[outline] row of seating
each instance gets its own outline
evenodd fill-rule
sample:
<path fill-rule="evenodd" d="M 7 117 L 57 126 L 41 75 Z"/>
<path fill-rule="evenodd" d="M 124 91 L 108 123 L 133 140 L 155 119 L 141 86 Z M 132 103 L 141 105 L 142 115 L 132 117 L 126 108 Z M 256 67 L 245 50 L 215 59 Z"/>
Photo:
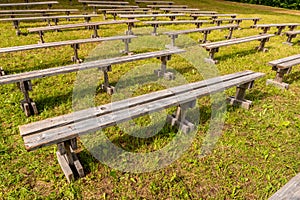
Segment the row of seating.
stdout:
<path fill-rule="evenodd" d="M 84 177 L 84 170 L 75 152 L 78 148 L 76 137 L 86 134 L 126 121 L 160 110 L 176 106 L 178 110 L 172 115 L 168 115 L 167 122 L 179 129 L 184 133 L 188 133 L 195 130 L 195 124 L 191 123 L 186 115 L 187 111 L 195 106 L 196 100 L 204 96 L 233 87 L 237 87 L 235 96 L 228 98 L 228 102 L 232 105 L 239 105 L 247 109 L 249 109 L 252 102 L 245 99 L 246 90 L 252 88 L 255 80 L 264 76 L 263 73 L 248 71 L 243 71 L 171 88 L 115 102 L 97 107 L 87 109 L 25 125 L 19 127 L 20 133 L 23 138 L 26 149 L 30 151 L 57 143 L 58 149 L 56 153 L 59 163 L 66 177 L 69 182 L 73 180 L 76 173 L 80 177 Z M 175 31 L 163 33 L 170 36 L 172 40 L 170 49 L 152 52 L 142 53 L 76 64 L 15 74 L 4 75 L 0 77 L 0 85 L 6 84 L 17 83 L 24 96 L 24 100 L 20 102 L 22 107 L 27 116 L 39 113 L 35 103 L 30 97 L 29 93 L 32 89 L 31 80 L 41 78 L 96 68 L 103 71 L 104 82 L 100 87 L 111 95 L 115 90 L 110 84 L 108 74 L 114 65 L 119 64 L 154 58 L 159 58 L 161 63 L 161 68 L 155 71 L 156 76 L 170 80 L 175 78 L 174 74 L 167 70 L 167 63 L 172 57 L 184 52 L 181 48 L 176 48 L 175 41 L 178 35 L 199 32 L 204 34 L 202 47 L 209 51 L 209 62 L 216 62 L 214 55 L 221 47 L 253 41 L 261 41 L 257 50 L 266 51 L 265 44 L 270 38 L 275 36 L 275 34 L 264 34 L 232 39 L 232 32 L 239 27 L 237 20 L 237 25 L 218 26 L 214 27 L 198 28 L 189 30 Z M 133 35 L 117 36 L 105 38 L 98 38 L 97 30 L 99 25 L 104 25 L 102 21 L 101 24 L 94 23 L 94 38 L 70 41 L 65 41 L 4 48 L 0 49 L 0 53 L 4 53 L 27 50 L 42 48 L 48 48 L 58 46 L 71 45 L 74 50 L 74 61 L 79 61 L 78 52 L 79 44 L 115 40 L 122 40 L 125 44 L 125 53 L 129 53 L 129 46 L 130 40 L 137 37 Z M 274 84 L 287 88 L 286 84 L 282 82 L 283 74 L 288 73 L 291 67 L 300 63 L 300 56 L 291 57 L 271 62 L 270 63 L 277 74 L 275 79 L 267 82 L 269 84 Z M 213 30 L 220 30 L 222 29 L 229 29 L 228 40 L 215 42 L 207 43 L 207 35 Z M 54 26 L 50 29 L 35 30 L 40 36 L 43 43 L 43 32 L 47 30 L 58 30 L 75 26 L 60 25 L 62 26 Z M 128 31 L 131 31 L 134 22 L 139 21 L 131 19 L 131 20 L 119 22 L 128 24 Z M 156 26 L 165 23 L 170 23 L 170 21 L 156 22 L 151 25 Z M 90 26 L 91 23 L 78 25 L 76 27 L 83 27 Z M 197 20 L 198 26 L 208 21 Z M 195 19 L 186 23 L 195 23 Z M 233 18 L 230 20 L 235 20 L 238 18 Z"/>

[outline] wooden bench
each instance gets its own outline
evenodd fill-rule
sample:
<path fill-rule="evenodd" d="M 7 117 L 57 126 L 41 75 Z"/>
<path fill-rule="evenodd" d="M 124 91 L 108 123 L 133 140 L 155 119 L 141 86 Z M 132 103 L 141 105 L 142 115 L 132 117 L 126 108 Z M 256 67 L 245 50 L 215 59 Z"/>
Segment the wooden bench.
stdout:
<path fill-rule="evenodd" d="M 83 4 L 85 10 L 87 8 L 85 7 L 89 4 L 99 4 L 114 5 L 129 5 L 129 2 L 123 1 L 99 1 L 83 0 L 78 0 L 78 2 Z"/>
<path fill-rule="evenodd" d="M 53 4 L 57 4 L 60 2 L 56 1 L 46 1 L 42 2 L 33 2 L 17 3 L 4 3 L 0 4 L 0 7 L 11 7 L 22 6 L 29 7 L 27 6 L 43 5 L 48 5 L 48 8 L 51 8 Z"/>
<path fill-rule="evenodd" d="M 286 184 L 274 194 L 267 200 L 296 200 L 300 199 L 300 173 L 299 173 L 294 177 Z"/>
<path fill-rule="evenodd" d="M 91 28 L 93 31 L 94 32 L 91 37 L 94 38 L 95 38 L 99 37 L 98 32 L 98 30 L 100 26 L 118 24 L 127 24 L 128 28 L 126 32 L 127 35 L 133 35 L 132 28 L 135 25 L 133 24 L 140 21 L 138 20 L 118 20 L 114 21 L 108 21 L 84 23 L 74 24 L 61 25 L 44 27 L 30 28 L 28 29 L 29 33 L 33 33 L 36 32 L 39 34 L 40 42 L 43 43 L 44 43 L 44 32 L 47 31 L 52 31 L 66 29 L 71 29 L 85 27 Z"/>
<path fill-rule="evenodd" d="M 199 40 L 199 42 L 204 43 L 208 42 L 207 41 L 208 34 L 212 32 L 210 31 L 216 30 L 229 29 L 229 34 L 226 36 L 225 37 L 226 39 L 230 39 L 232 38 L 233 30 L 238 28 L 238 25 L 226 25 L 228 26 L 224 26 L 208 27 L 195 29 L 183 30 L 167 32 L 163 33 L 167 35 L 171 38 L 171 45 L 172 47 L 176 46 L 175 43 L 175 39 L 179 37 L 177 36 L 182 34 L 199 33 L 203 33 L 204 35 L 202 40 Z"/>
<path fill-rule="evenodd" d="M 260 19 L 260 18 L 253 17 L 255 18 L 223 18 L 213 19 L 213 22 L 217 24 L 218 26 L 222 24 L 224 20 L 225 21 L 228 21 L 230 23 L 236 22 L 237 26 L 238 25 L 243 21 L 247 21 L 245 20 L 252 21 L 253 21 L 255 26 L 257 23 Z"/>
<path fill-rule="evenodd" d="M 204 12 L 203 10 L 203 13 L 192 14 L 189 16 L 193 17 L 194 20 L 198 19 L 200 17 L 208 17 L 212 19 L 217 19 L 219 17 L 227 17 L 236 18 L 237 16 L 237 14 L 218 14 L 213 11 L 206 11 Z"/>
<path fill-rule="evenodd" d="M 130 8 L 134 9 L 138 8 L 138 6 L 128 5 L 117 5 L 109 4 L 111 5 L 107 4 L 109 5 L 105 4 L 89 4 L 86 6 L 91 7 L 93 8 L 93 12 L 96 13 L 97 13 L 97 8 L 100 8 L 98 7 L 103 8 Z"/>
<path fill-rule="evenodd" d="M 16 30 L 16 34 L 19 35 L 21 34 L 20 27 L 20 22 L 23 21 L 32 21 L 41 20 L 45 20 L 47 21 L 49 26 L 51 26 L 50 21 L 52 20 L 56 26 L 60 18 L 61 19 L 66 19 L 68 20 L 72 18 L 82 18 L 86 21 L 84 22 L 88 22 L 90 21 L 92 17 L 98 17 L 98 15 L 92 14 L 88 15 L 74 15 L 56 16 L 50 16 L 32 17 L 14 18 L 10 18 L 0 19 L 0 22 L 5 22 L 12 21 L 13 23 L 13 25 Z"/>
<path fill-rule="evenodd" d="M 127 11 L 130 13 L 120 13 L 123 14 L 135 14 L 131 12 L 135 11 L 140 12 L 144 12 L 151 11 L 151 9 L 149 8 L 115 8 L 113 9 L 109 8 L 105 8 L 103 9 L 98 9 L 98 12 L 99 10 L 102 15 L 103 13 L 103 19 L 106 20 L 107 18 L 107 16 L 105 16 L 109 13 L 107 12 L 113 12 L 117 11 L 115 12 L 121 11 L 125 12 Z"/>
<path fill-rule="evenodd" d="M 298 25 L 299 27 L 299 23 L 286 23 L 284 24 L 262 24 L 251 26 L 253 28 L 261 29 L 263 30 L 263 34 L 267 33 L 272 27 L 276 27 L 278 30 L 273 34 L 279 35 L 283 32 L 281 31 L 287 27 L 288 27 L 290 31 L 293 31 Z"/>
<path fill-rule="evenodd" d="M 120 18 L 134 19 L 139 18 L 153 18 L 153 20 L 156 20 L 158 16 L 159 17 L 169 17 L 171 21 L 175 20 L 175 18 L 181 16 L 186 16 L 183 14 L 138 14 L 140 15 L 137 14 L 133 15 L 119 15 Z"/>
<path fill-rule="evenodd" d="M 130 11 L 106 11 L 106 14 L 111 14 L 113 17 L 115 21 L 116 19 L 116 17 L 121 14 L 157 14 L 163 12 L 159 10 L 149 10 L 145 11 L 141 10 L 132 10 Z"/>
<path fill-rule="evenodd" d="M 178 13 L 193 14 L 215 14 L 218 12 L 214 11 L 205 11 L 193 8 L 180 9 L 179 7 L 179 9 L 175 8 L 162 8 L 158 9 L 161 10 L 167 13 Z"/>
<path fill-rule="evenodd" d="M 4 48 L 0 48 L 0 54 L 3 53 L 9 53 L 13 52 L 31 50 L 45 48 L 64 46 L 70 45 L 74 50 L 74 56 L 71 58 L 73 62 L 77 62 L 78 63 L 82 62 L 82 59 L 79 58 L 78 53 L 78 48 L 79 50 L 81 44 L 90 43 L 101 42 L 108 41 L 121 40 L 125 43 L 125 47 L 124 51 L 121 51 L 125 54 L 129 54 L 130 53 L 129 48 L 129 42 L 130 44 L 132 38 L 136 38 L 138 36 L 128 35 L 124 35 L 126 36 L 121 36 L 103 37 L 99 38 L 83 39 L 73 40 L 54 42 L 44 43 L 28 45 L 20 46 L 8 47 Z M 4 75 L 3 69 L 0 69 L 0 75 Z"/>
<path fill-rule="evenodd" d="M 5 15 L 10 16 L 17 16 L 17 14 L 22 15 L 29 14 L 27 15 L 37 14 L 39 13 L 45 15 L 45 14 L 54 13 L 60 13 L 62 12 L 66 14 L 66 15 L 70 15 L 70 13 L 74 12 L 78 12 L 78 9 L 45 9 L 47 10 L 39 9 L 36 9 L 32 10 L 0 10 L 0 14 L 1 16 Z"/>
<path fill-rule="evenodd" d="M 227 98 L 230 104 L 239 105 L 248 109 L 252 102 L 245 99 L 245 94 L 247 89 L 251 89 L 255 80 L 265 75 L 262 73 L 247 71 L 216 77 L 209 79 L 154 92 L 139 96 L 114 102 L 107 104 L 78 111 L 68 114 L 47 119 L 20 126 L 19 127 L 20 134 L 23 138 L 26 150 L 31 151 L 47 146 L 57 144 L 57 150 L 56 155 L 62 170 L 65 175 L 68 182 L 72 182 L 75 178 L 74 174 L 78 174 L 80 178 L 85 175 L 84 170 L 75 152 L 78 148 L 77 141 L 77 137 L 86 134 L 93 133 L 97 131 L 117 124 L 121 122 L 128 121 L 145 115 L 172 107 L 177 107 L 177 111 L 171 115 L 167 115 L 166 122 L 186 134 L 194 131 L 197 124 L 193 124 L 186 115 L 188 110 L 196 106 L 197 99 L 219 92 L 232 87 L 237 87 L 236 96 Z"/>
<path fill-rule="evenodd" d="M 195 24 L 197 29 L 198 28 L 204 23 L 208 23 L 210 21 L 204 20 L 177 20 L 173 21 L 147 21 L 142 23 L 153 26 L 153 30 L 152 35 L 157 35 L 157 29 L 159 26 L 160 25 L 178 24 Z"/>
<path fill-rule="evenodd" d="M 156 9 L 165 8 L 188 8 L 188 6 L 186 5 L 167 5 L 163 4 L 165 5 L 147 5 L 148 8 Z"/>
<path fill-rule="evenodd" d="M 214 59 L 214 56 L 216 52 L 219 52 L 219 48 L 224 46 L 228 46 L 238 44 L 247 42 L 256 41 L 256 40 L 260 41 L 260 45 L 257 47 L 257 51 L 267 51 L 266 47 L 265 49 L 265 44 L 268 40 L 269 42 L 269 38 L 275 36 L 274 34 L 260 34 L 262 35 L 257 35 L 246 37 L 234 39 L 232 39 L 224 41 L 215 42 L 203 44 L 201 46 L 205 48 L 208 52 L 209 50 L 209 59 L 206 59 L 209 61 L 215 63 L 217 63 L 217 60 Z"/>
<path fill-rule="evenodd" d="M 293 31 L 289 31 L 285 32 L 286 36 L 288 37 L 286 42 L 283 42 L 286 44 L 293 45 L 292 40 L 294 38 L 299 34 L 300 34 L 300 30 L 297 30 Z"/>
<path fill-rule="evenodd" d="M 108 71 L 112 71 L 112 65 L 125 63 L 152 58 L 159 58 L 161 61 L 161 69 L 156 70 L 155 73 L 159 77 L 164 77 L 167 79 L 174 79 L 174 74 L 167 71 L 167 61 L 171 59 L 171 55 L 181 53 L 185 51 L 178 49 L 172 49 L 170 50 L 165 50 L 153 52 L 137 54 L 100 60 L 71 65 L 60 67 L 56 67 L 45 69 L 26 72 L 15 74 L 0 76 L 0 85 L 13 83 L 17 83 L 20 89 L 24 96 L 24 100 L 21 101 L 21 106 L 27 116 L 38 113 L 36 105 L 33 101 L 29 96 L 29 92 L 32 88 L 31 80 L 41 78 L 63 74 L 85 70 L 89 69 L 96 68 L 103 71 L 104 75 L 104 82 L 101 87 L 105 91 L 111 95 L 114 91 L 114 87 L 109 85 Z"/>
<path fill-rule="evenodd" d="M 285 74 L 289 74 L 291 71 L 293 66 L 299 65 L 300 63 L 300 54 L 296 54 L 298 55 L 295 55 L 280 59 L 269 62 L 269 65 L 272 66 L 272 70 L 276 71 L 276 75 L 274 79 L 273 80 L 269 79 L 267 81 L 267 85 L 271 84 L 275 86 L 279 87 L 283 89 L 287 89 L 289 88 L 289 84 L 283 82 L 283 78 Z"/>
<path fill-rule="evenodd" d="M 166 4 L 171 5 L 175 3 L 172 1 L 163 1 L 149 0 L 136 0 L 134 1 L 138 4 L 142 3 L 145 4 L 151 4 L 155 5 L 160 4 Z"/>

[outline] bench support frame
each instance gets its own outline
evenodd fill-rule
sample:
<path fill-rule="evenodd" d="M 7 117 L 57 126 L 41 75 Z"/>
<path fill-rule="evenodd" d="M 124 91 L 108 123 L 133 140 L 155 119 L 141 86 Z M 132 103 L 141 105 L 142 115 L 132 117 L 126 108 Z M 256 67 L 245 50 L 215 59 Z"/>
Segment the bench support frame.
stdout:
<path fill-rule="evenodd" d="M 196 100 L 193 100 L 193 101 L 182 104 L 179 105 L 175 113 L 167 116 L 167 123 L 169 123 L 172 127 L 174 126 L 178 129 L 182 131 L 183 133 L 187 134 L 195 130 L 195 125 L 187 120 L 186 117 L 186 116 L 188 109 L 193 108 L 194 108 L 196 104 Z"/>
<path fill-rule="evenodd" d="M 29 91 L 32 91 L 32 85 L 30 80 L 26 81 L 20 82 L 17 84 L 19 88 L 23 94 L 24 95 L 24 99 L 21 102 L 21 107 L 23 111 L 24 111 L 26 116 L 29 117 L 31 115 L 36 114 L 34 115 L 38 114 L 38 111 L 35 103 L 29 96 Z"/>
<path fill-rule="evenodd" d="M 159 58 L 157 58 L 161 60 L 161 69 L 154 70 L 154 73 L 159 77 L 163 77 L 168 80 L 172 80 L 175 79 L 175 75 L 171 72 L 168 72 L 167 69 L 167 60 L 168 62 L 171 58 L 171 55 L 167 55 L 169 56 L 163 56 Z"/>
<path fill-rule="evenodd" d="M 56 151 L 57 158 L 62 170 L 64 173 L 69 183 L 74 180 L 76 175 L 80 177 L 84 177 L 85 173 L 83 168 L 75 152 L 78 149 L 77 144 L 77 140 L 75 137 L 74 139 L 68 140 L 61 143 L 57 144 L 58 148 L 57 153 Z"/>
<path fill-rule="evenodd" d="M 112 71 L 112 67 L 110 66 L 106 67 L 105 69 L 101 69 L 103 72 L 104 78 L 104 82 L 101 86 L 101 89 L 105 91 L 110 95 L 112 95 L 115 91 L 115 87 L 111 86 L 109 83 L 109 79 L 108 72 L 111 71 Z"/>
<path fill-rule="evenodd" d="M 235 105 L 243 107 L 241 108 L 249 109 L 253 102 L 245 99 L 246 90 L 252 88 L 254 84 L 254 81 L 252 81 L 238 86 L 237 86 L 236 90 L 236 94 L 233 98 L 233 96 L 227 98 L 227 102 L 228 101 L 230 105 Z"/>
<path fill-rule="evenodd" d="M 291 72 L 292 68 L 292 67 L 284 69 L 279 69 L 275 66 L 273 66 L 272 69 L 274 71 L 276 71 L 276 75 L 274 79 L 272 80 L 273 79 L 268 79 L 266 83 L 268 85 L 273 85 L 282 89 L 287 89 L 289 88 L 289 84 L 283 82 L 283 78 L 285 74 L 289 74 Z"/>

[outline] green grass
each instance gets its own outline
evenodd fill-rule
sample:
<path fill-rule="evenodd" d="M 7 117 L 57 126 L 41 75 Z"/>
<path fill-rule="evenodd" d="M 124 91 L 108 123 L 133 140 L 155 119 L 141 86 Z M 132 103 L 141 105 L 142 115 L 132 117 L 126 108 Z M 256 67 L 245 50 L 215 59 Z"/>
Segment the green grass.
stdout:
<path fill-rule="evenodd" d="M 268 53 L 257 52 L 252 49 L 259 43 L 253 42 L 221 48 L 216 57 L 220 62 L 217 66 L 220 75 L 246 70 L 265 72 L 266 76 L 256 82 L 254 88 L 247 93 L 247 99 L 252 100 L 254 105 L 249 111 L 228 106 L 222 135 L 211 153 L 204 157 L 199 157 L 203 140 L 208 130 L 212 110 L 209 96 L 198 100 L 200 123 L 194 140 L 190 148 L 176 161 L 167 167 L 157 171 L 144 173 L 128 173 L 113 169 L 99 162 L 81 144 L 79 156 L 87 173 L 85 177 L 68 184 L 60 168 L 55 155 L 56 149 L 55 145 L 31 152 L 26 151 L 18 129 L 20 125 L 72 112 L 72 94 L 76 77 L 75 73 L 34 80 L 31 96 L 38 105 L 39 115 L 26 118 L 19 105 L 22 95 L 14 84 L 1 86 L 0 95 L 0 165 L 0 199 L 179 199 L 265 199 L 269 197 L 300 171 L 300 149 L 299 145 L 300 119 L 300 105 L 298 96 L 300 92 L 300 67 L 295 67 L 290 75 L 286 76 L 285 81 L 290 83 L 290 89 L 286 92 L 265 84 L 266 80 L 274 77 L 275 73 L 267 63 L 272 60 L 299 53 L 300 45 L 289 46 L 281 43 L 286 40 L 286 36 L 275 36 L 266 45 L 269 49 Z M 72 48 L 66 47 L 44 49 L 0 55 L 1 65 L 8 74 L 71 64 Z M 243 4 L 212 0 L 174 0 L 179 4 L 186 4 L 206 10 L 214 10 L 224 13 L 237 13 L 242 17 L 262 17 L 261 23 L 299 22 L 299 16 L 291 14 L 286 10 L 261 6 L 244 7 Z M 162 131 L 153 138 L 145 139 L 137 139 L 127 134 L 119 127 L 112 127 L 105 130 L 105 134 L 117 145 L 132 152 L 148 152 L 158 150 L 168 144 L 176 134 L 178 130 L 165 126 Z M 165 36 L 153 37 L 140 34 L 150 33 L 152 29 L 139 24 L 133 31 L 140 35 L 140 39 L 132 40 L 132 46 L 135 54 L 160 49 L 171 40 Z M 38 42 L 37 33 L 17 37 L 11 23 L 0 23 L 1 47 L 31 44 Z M 90 55 L 101 57 L 121 55 L 115 47 L 123 47 L 121 43 L 83 44 L 79 51 L 80 57 L 86 58 Z M 181 74 L 184 81 L 191 82 L 201 80 L 204 72 L 201 74 L 180 56 L 173 56 L 168 66 Z M 111 84 L 116 85 L 127 74 L 138 67 L 142 68 L 155 63 L 159 67 L 159 62 L 155 59 L 113 66 L 113 73 L 109 73 Z M 93 32 L 81 29 L 61 32 L 45 32 L 45 41 L 54 41 L 85 38 L 89 38 Z M 129 90 L 133 96 L 147 93 L 169 87 L 179 82 L 166 83 L 155 79 L 151 84 L 129 86 Z M 124 33 L 127 27 L 121 24 L 109 27 L 104 27 L 98 32 L 103 36 L 119 35 Z M 244 22 L 240 25 L 245 29 L 234 32 L 234 38 L 258 34 L 259 30 L 246 28 L 253 22 Z M 101 105 L 110 102 L 113 98 L 96 87 L 95 105 Z M 191 34 L 185 37 L 178 37 L 178 44 L 183 45 L 193 43 L 203 36 L 199 34 Z M 195 28 L 193 24 L 159 27 L 160 33 L 166 30 Z M 223 40 L 227 31 L 214 31 L 209 36 L 209 40 L 214 41 Z M 32 23 L 21 23 L 21 30 L 26 32 L 26 27 L 45 26 L 46 22 Z M 151 115 L 133 121 L 141 126 L 150 123 Z M 53 8 L 70 8 L 69 2 L 60 0 L 61 5 Z M 81 5 L 74 0 L 73 7 L 81 9 Z M 234 88 L 225 92 L 229 95 L 234 94 Z M 97 20 L 103 20 L 101 15 Z M 128 86 L 125 80 L 123 86 Z M 102 76 L 98 81 L 102 83 Z M 67 23 L 63 20 L 60 24 Z M 175 111 L 171 108 L 168 112 Z"/>

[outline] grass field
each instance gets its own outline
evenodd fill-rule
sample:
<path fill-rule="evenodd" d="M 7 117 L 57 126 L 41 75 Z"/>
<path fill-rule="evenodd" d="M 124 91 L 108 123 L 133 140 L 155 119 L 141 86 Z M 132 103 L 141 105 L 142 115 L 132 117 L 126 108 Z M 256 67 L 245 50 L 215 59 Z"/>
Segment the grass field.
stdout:
<path fill-rule="evenodd" d="M 300 89 L 300 69 L 296 66 L 290 75 L 286 76 L 285 81 L 290 84 L 290 90 L 284 91 L 265 84 L 267 79 L 271 79 L 276 75 L 267 63 L 272 60 L 299 53 L 300 45 L 289 46 L 281 43 L 286 40 L 286 36 L 277 36 L 270 39 L 266 46 L 270 50 L 265 53 L 255 51 L 254 47 L 259 43 L 253 42 L 221 48 L 216 57 L 220 62 L 216 67 L 220 75 L 246 70 L 252 70 L 266 73 L 265 77 L 256 81 L 254 88 L 246 94 L 247 99 L 252 100 L 254 105 L 250 110 L 228 106 L 221 136 L 211 153 L 204 157 L 199 157 L 203 141 L 211 122 L 210 117 L 212 111 L 210 97 L 199 99 L 200 121 L 195 139 L 190 147 L 180 158 L 170 165 L 157 171 L 144 173 L 132 173 L 115 170 L 94 159 L 84 146 L 80 145 L 81 150 L 79 156 L 86 170 L 86 176 L 68 185 L 55 156 L 56 149 L 55 145 L 31 152 L 27 152 L 17 126 L 71 112 L 73 108 L 72 95 L 76 78 L 75 73 L 34 80 L 31 96 L 38 105 L 39 115 L 26 118 L 19 105 L 23 95 L 14 84 L 1 86 L 0 95 L 0 173 L 0 199 L 7 199 L 265 199 L 269 197 L 300 171 L 300 103 L 299 99 Z M 184 4 L 205 10 L 213 10 L 223 13 L 237 13 L 241 17 L 262 17 L 260 24 L 269 23 L 299 22 L 299 12 L 263 6 L 248 5 L 218 0 L 173 0 L 178 4 Z M 4 54 L 0 55 L 2 68 L 9 74 L 71 64 L 72 49 L 66 46 L 57 48 L 44 49 Z M 104 133 L 117 145 L 134 152 L 150 152 L 160 149 L 172 140 L 177 131 L 166 126 L 153 139 L 134 139 L 117 127 L 107 128 Z M 149 36 L 152 28 L 138 24 L 133 30 L 141 39 L 132 40 L 131 46 L 134 53 L 139 53 L 161 49 L 171 41 L 165 36 Z M 38 41 L 37 33 L 17 36 L 11 23 L 0 23 L 0 47 L 4 47 L 33 44 Z M 79 51 L 80 57 L 86 58 L 92 55 L 102 57 L 120 55 L 118 47 L 123 44 L 117 42 L 82 45 Z M 203 74 L 195 69 L 180 56 L 173 56 L 168 66 L 181 74 L 185 81 L 192 82 L 203 79 Z M 57 32 L 45 32 L 45 38 L 47 42 L 73 39 L 90 38 L 91 30 L 80 29 Z M 134 70 L 136 66 L 143 66 L 153 63 L 160 63 L 155 59 L 114 66 L 109 78 L 114 86 L 128 72 Z M 122 35 L 126 29 L 125 25 L 104 26 L 99 32 L 103 36 Z M 162 86 L 157 83 L 132 87 L 135 96 L 171 86 Z M 234 38 L 259 34 L 259 30 L 248 28 L 253 22 L 242 22 L 243 29 L 234 32 Z M 94 101 L 98 105 L 111 102 L 112 98 L 98 88 Z M 159 33 L 169 30 L 194 28 L 194 24 L 159 27 Z M 178 37 L 179 42 L 193 43 L 203 36 L 200 34 L 191 34 L 185 37 Z M 45 26 L 46 22 L 21 22 L 21 31 L 26 33 L 27 27 Z M 82 9 L 82 5 L 73 0 L 74 4 L 70 6 L 68 0 L 60 0 L 60 5 L 53 8 L 68 8 L 72 7 Z M 227 32 L 214 31 L 209 36 L 209 40 L 214 41 L 222 40 Z M 149 115 L 134 121 L 142 126 L 149 123 Z M 234 94 L 234 88 L 225 92 L 229 95 Z M 91 21 L 103 20 L 101 16 Z M 74 23 L 83 21 L 70 20 Z M 60 24 L 69 23 L 62 20 Z"/>

